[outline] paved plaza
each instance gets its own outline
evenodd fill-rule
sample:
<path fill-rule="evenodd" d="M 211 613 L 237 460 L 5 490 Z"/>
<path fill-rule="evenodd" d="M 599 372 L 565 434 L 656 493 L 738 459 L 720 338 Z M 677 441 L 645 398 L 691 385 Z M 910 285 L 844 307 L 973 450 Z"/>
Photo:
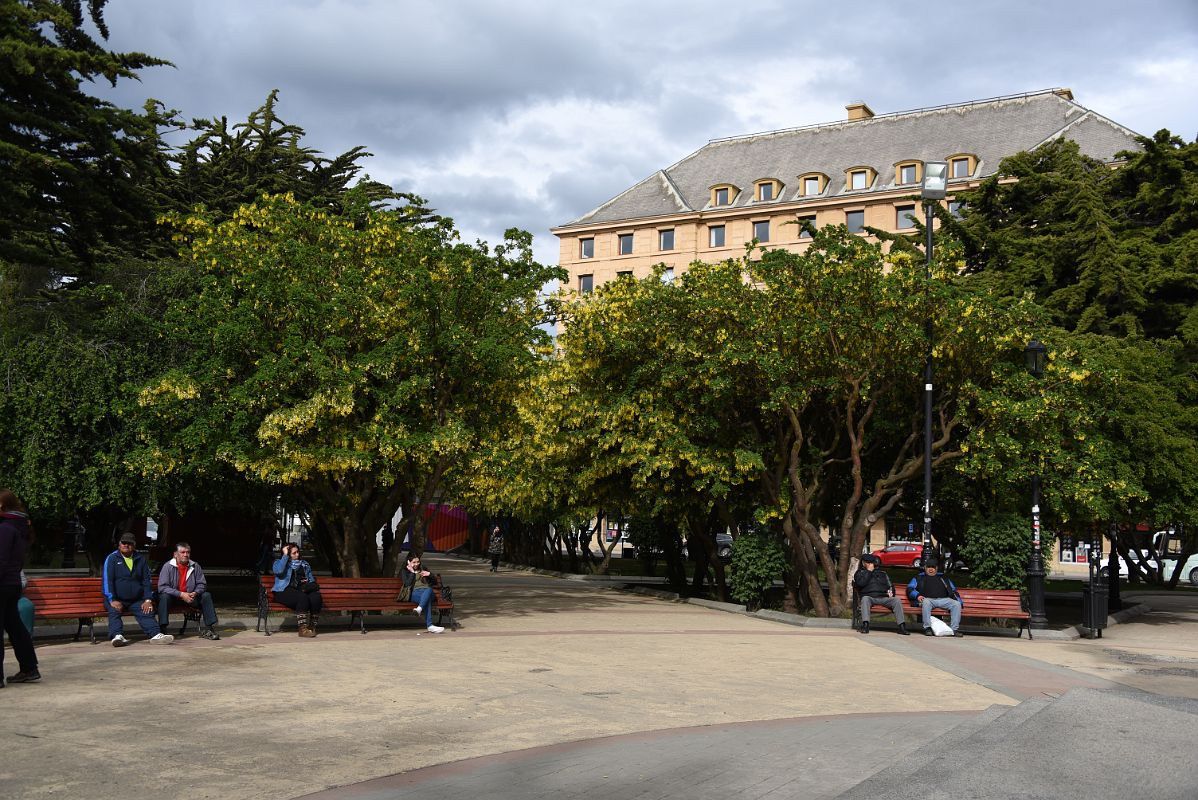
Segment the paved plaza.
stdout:
<path fill-rule="evenodd" d="M 484 562 L 430 558 L 454 589 L 461 629 L 438 636 L 426 633 L 413 616 L 361 633 L 327 625 L 316 640 L 300 640 L 291 628 L 269 638 L 253 630 L 253 619 L 225 619 L 222 642 L 192 636 L 164 648 L 137 639 L 132 647 L 39 641 L 43 681 L 0 689 L 0 787 L 4 797 L 183 798 L 530 798 L 845 798 L 866 779 L 885 782 L 903 764 L 950 765 L 949 774 L 974 779 L 1018 765 L 986 764 L 1008 744 L 996 732 L 1009 729 L 1051 737 L 1035 745 L 1064 764 L 1108 762 L 1118 753 L 1126 787 L 1105 783 L 1114 798 L 1132 793 L 1137 766 L 1172 776 L 1147 797 L 1198 797 L 1193 755 L 1198 716 L 1198 598 L 1193 594 L 1148 596 L 1151 612 L 1109 629 L 1101 640 L 1016 640 L 1014 633 L 950 639 L 901 637 L 881 629 L 864 637 L 844 627 L 805 627 L 520 571 L 489 573 Z M 944 747 L 970 753 L 968 764 L 927 753 L 929 744 L 945 736 Z M 993 797 L 1038 797 L 1034 785 L 1008 793 L 991 780 Z M 1075 752 L 1094 736 L 1107 743 L 1107 753 Z M 1024 778 L 1051 781 L 1053 757 Z M 1079 730 L 1076 743 L 1062 730 Z"/>

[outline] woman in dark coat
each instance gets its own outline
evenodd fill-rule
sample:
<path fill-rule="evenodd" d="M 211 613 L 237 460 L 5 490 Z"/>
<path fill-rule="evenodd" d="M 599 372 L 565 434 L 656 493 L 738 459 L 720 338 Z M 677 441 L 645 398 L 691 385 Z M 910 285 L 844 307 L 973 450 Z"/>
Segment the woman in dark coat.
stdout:
<path fill-rule="evenodd" d="M 21 620 L 18 605 L 22 593 L 21 574 L 32 535 L 29 519 L 20 501 L 12 491 L 5 489 L 0 491 L 0 619 L 13 648 L 20 670 L 6 679 L 10 683 L 28 683 L 40 680 L 40 674 L 31 636 Z M 0 687 L 4 686 L 3 668 L 4 648 L 0 640 Z"/>

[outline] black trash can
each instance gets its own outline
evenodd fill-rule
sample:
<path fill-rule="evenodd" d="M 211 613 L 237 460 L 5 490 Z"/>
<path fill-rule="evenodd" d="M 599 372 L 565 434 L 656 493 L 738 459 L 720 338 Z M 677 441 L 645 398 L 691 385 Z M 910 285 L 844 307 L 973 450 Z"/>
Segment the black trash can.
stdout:
<path fill-rule="evenodd" d="M 1089 628 L 1091 638 L 1101 638 L 1102 630 L 1107 626 L 1108 608 L 1108 591 L 1105 581 L 1097 580 L 1084 585 L 1082 589 L 1083 609 L 1083 627 Z"/>

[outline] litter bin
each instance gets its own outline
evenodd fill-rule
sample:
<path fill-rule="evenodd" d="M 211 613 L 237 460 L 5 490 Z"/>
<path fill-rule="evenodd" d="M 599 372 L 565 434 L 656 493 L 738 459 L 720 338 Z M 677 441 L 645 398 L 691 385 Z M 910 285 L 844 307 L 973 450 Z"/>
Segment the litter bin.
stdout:
<path fill-rule="evenodd" d="M 1093 580 L 1082 587 L 1083 611 L 1083 627 L 1089 628 L 1091 638 L 1102 638 L 1102 630 L 1107 626 L 1108 608 L 1108 590 L 1104 580 Z"/>

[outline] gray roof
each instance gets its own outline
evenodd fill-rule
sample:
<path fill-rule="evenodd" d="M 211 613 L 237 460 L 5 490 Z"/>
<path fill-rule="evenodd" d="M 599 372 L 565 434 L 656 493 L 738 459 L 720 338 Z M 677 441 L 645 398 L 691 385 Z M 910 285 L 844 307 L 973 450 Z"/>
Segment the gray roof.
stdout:
<path fill-rule="evenodd" d="M 1109 162 L 1119 150 L 1140 149 L 1134 138 L 1137 134 L 1049 89 L 1040 92 L 876 116 L 870 119 L 838 122 L 759 134 L 714 140 L 669 168 L 657 172 L 597 208 L 563 226 L 585 225 L 697 211 L 708 207 L 711 185 L 728 183 L 742 189 L 731 208 L 760 207 L 800 200 L 798 175 L 821 172 L 831 179 L 824 193 L 815 199 L 868 194 L 894 189 L 894 164 L 905 160 L 936 161 L 958 153 L 975 154 L 979 160 L 973 179 L 993 174 L 1003 158 L 1062 136 L 1077 141 L 1084 154 Z M 853 192 L 845 190 L 845 170 L 857 166 L 870 166 L 879 174 L 872 188 Z M 774 177 L 784 185 L 776 201 L 753 202 L 753 181 Z"/>

